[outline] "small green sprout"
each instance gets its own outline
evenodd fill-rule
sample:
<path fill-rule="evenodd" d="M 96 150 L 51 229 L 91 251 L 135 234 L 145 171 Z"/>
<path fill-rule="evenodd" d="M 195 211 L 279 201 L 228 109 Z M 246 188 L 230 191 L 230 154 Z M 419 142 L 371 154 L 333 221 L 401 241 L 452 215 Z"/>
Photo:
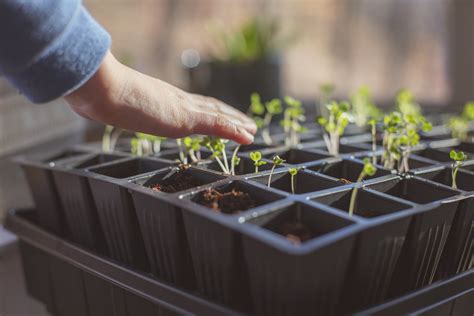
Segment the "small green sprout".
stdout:
<path fill-rule="evenodd" d="M 292 194 L 295 194 L 295 177 L 298 173 L 299 172 L 299 168 L 290 168 L 288 171 L 291 176 L 291 186 Z"/>
<path fill-rule="evenodd" d="M 138 156 L 151 155 L 159 152 L 162 139 L 165 139 L 158 136 L 141 133 L 135 133 L 135 137 L 131 139 L 131 153 Z"/>
<path fill-rule="evenodd" d="M 205 136 L 201 142 L 201 145 L 209 149 L 212 152 L 211 159 L 217 160 L 216 161 L 222 170 L 224 174 L 235 175 L 235 166 L 241 161 L 237 156 L 238 150 L 241 148 L 238 145 L 234 150 L 232 156 L 230 160 L 230 167 L 228 160 L 225 147 L 228 140 L 224 140 L 220 138 L 211 136 Z"/>
<path fill-rule="evenodd" d="M 202 139 L 198 137 L 188 137 L 190 136 L 183 138 L 182 144 L 184 145 L 184 150 L 185 150 L 184 154 L 187 160 L 188 155 L 191 159 L 192 163 L 198 163 L 201 159 L 201 151 L 200 153 Z"/>
<path fill-rule="evenodd" d="M 320 85 L 319 90 L 319 103 L 317 103 L 316 114 L 317 112 L 320 116 L 327 117 L 328 113 L 327 106 L 335 89 L 334 85 L 330 83 L 324 83 Z"/>
<path fill-rule="evenodd" d="M 361 182 L 368 176 L 374 176 L 377 171 L 377 169 L 375 165 L 371 163 L 370 159 L 365 157 L 364 161 L 364 165 L 362 170 L 357 180 L 357 182 Z M 349 216 L 352 216 L 354 212 L 356 203 L 356 200 L 359 188 L 355 187 L 352 191 L 349 208 Z"/>
<path fill-rule="evenodd" d="M 258 169 L 259 167 L 264 165 L 268 163 L 266 161 L 262 161 L 262 156 L 261 152 L 255 151 L 257 152 L 251 152 L 249 155 L 250 159 L 254 162 L 255 169 L 255 173 L 258 173 Z"/>
<path fill-rule="evenodd" d="M 305 121 L 305 110 L 300 101 L 289 96 L 285 96 L 284 99 L 285 103 L 287 106 L 284 112 L 284 118 L 280 123 L 283 127 L 286 135 L 285 140 L 285 145 L 288 146 L 293 147 L 297 146 L 300 142 L 300 134 L 308 131 L 306 128 L 300 124 Z"/>
<path fill-rule="evenodd" d="M 340 138 L 343 134 L 345 129 L 349 122 L 349 102 L 342 102 L 338 103 L 334 101 L 326 107 L 329 109 L 329 118 L 319 117 L 317 120 L 318 124 L 322 127 L 324 132 L 323 135 L 324 140 L 329 153 L 334 156 L 339 156 L 339 142 Z"/>
<path fill-rule="evenodd" d="M 421 114 L 421 106 L 416 102 L 412 93 L 412 92 L 406 89 L 402 89 L 397 95 L 396 98 L 396 102 L 398 110 L 404 115 L 420 116 Z"/>
<path fill-rule="evenodd" d="M 377 120 L 375 119 L 370 119 L 368 122 L 369 125 L 371 129 L 372 147 L 372 164 L 374 164 L 374 166 L 377 162 L 376 154 L 377 146 L 377 135 L 376 130 Z"/>
<path fill-rule="evenodd" d="M 454 116 L 450 118 L 448 122 L 448 126 L 451 130 L 452 137 L 457 138 L 465 142 L 468 138 L 469 126 L 471 121 L 474 121 L 474 102 L 469 102 L 465 104 L 462 114 L 459 116 Z"/>
<path fill-rule="evenodd" d="M 108 153 L 113 152 L 115 149 L 116 144 L 119 138 L 124 131 L 123 129 L 118 128 L 108 125 L 105 128 L 104 133 L 102 139 L 102 151 Z"/>
<path fill-rule="evenodd" d="M 470 121 L 474 121 L 474 101 L 472 101 L 465 104 L 464 109 L 462 115 L 464 118 Z"/>
<path fill-rule="evenodd" d="M 271 185 L 272 176 L 276 167 L 279 166 L 285 162 L 285 160 L 281 158 L 277 155 L 273 157 L 272 160 L 273 165 L 270 172 L 267 186 L 270 187 Z"/>
<path fill-rule="evenodd" d="M 281 100 L 275 98 L 265 103 L 265 107 L 266 111 L 263 121 L 263 125 L 262 136 L 264 140 L 264 141 L 267 145 L 271 145 L 273 142 L 270 135 L 270 127 L 272 119 L 275 116 L 282 113 L 283 109 L 282 107 Z"/>
<path fill-rule="evenodd" d="M 459 168 L 462 166 L 467 159 L 468 158 L 466 154 L 462 151 L 455 152 L 457 151 L 451 149 L 450 153 L 450 157 L 453 161 L 452 168 L 452 188 L 457 189 L 457 184 L 456 179 Z"/>
<path fill-rule="evenodd" d="M 363 86 L 358 89 L 356 93 L 351 96 L 352 114 L 355 124 L 360 127 L 365 127 L 370 119 L 377 119 L 381 118 L 383 114 L 381 110 L 377 107 L 373 101 L 369 90 L 367 86 Z"/>

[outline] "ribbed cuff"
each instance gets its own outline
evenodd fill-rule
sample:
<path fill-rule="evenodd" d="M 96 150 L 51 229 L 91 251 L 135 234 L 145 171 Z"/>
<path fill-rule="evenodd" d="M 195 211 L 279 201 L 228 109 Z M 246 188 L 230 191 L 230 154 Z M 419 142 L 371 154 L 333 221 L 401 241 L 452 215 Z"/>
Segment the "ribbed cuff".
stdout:
<path fill-rule="evenodd" d="M 49 46 L 37 61 L 26 68 L 13 74 L 7 74 L 6 78 L 24 94 L 27 98 L 36 103 L 41 103 L 50 101 L 70 93 L 80 87 L 95 74 L 101 64 L 104 57 L 111 45 L 111 39 L 109 35 L 89 14 L 85 9 L 81 8 L 62 35 Z"/>

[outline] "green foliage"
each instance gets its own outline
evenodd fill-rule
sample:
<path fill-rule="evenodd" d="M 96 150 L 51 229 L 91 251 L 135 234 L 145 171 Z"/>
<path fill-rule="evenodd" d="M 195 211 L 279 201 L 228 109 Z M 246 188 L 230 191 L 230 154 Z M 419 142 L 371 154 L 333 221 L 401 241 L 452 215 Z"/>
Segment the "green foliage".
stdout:
<path fill-rule="evenodd" d="M 201 145 L 209 149 L 212 153 L 210 158 L 216 160 L 222 170 L 226 174 L 235 175 L 235 166 L 239 164 L 240 160 L 237 156 L 238 151 L 241 146 L 237 146 L 234 150 L 231 158 L 230 159 L 230 165 L 227 158 L 226 147 L 228 140 L 224 140 L 218 137 L 210 136 L 206 136 L 201 140 Z"/>
<path fill-rule="evenodd" d="M 421 106 L 416 102 L 412 92 L 406 89 L 403 89 L 397 94 L 396 99 L 397 108 L 403 115 L 407 115 L 420 116 L 421 114 Z"/>
<path fill-rule="evenodd" d="M 272 115 L 276 115 L 281 114 L 283 110 L 281 102 L 281 100 L 275 98 L 270 101 L 265 103 L 265 107 L 267 111 L 267 113 L 269 113 Z"/>
<path fill-rule="evenodd" d="M 291 176 L 293 176 L 298 175 L 296 174 L 300 171 L 296 168 L 290 168 L 288 171 Z"/>
<path fill-rule="evenodd" d="M 325 132 L 323 135 L 329 153 L 335 156 L 339 156 L 339 142 L 340 138 L 344 133 L 345 129 L 349 123 L 349 110 L 350 106 L 348 102 L 344 101 L 339 103 L 333 100 L 327 107 L 329 114 L 328 118 L 320 117 L 317 119 L 317 123 L 323 128 Z"/>
<path fill-rule="evenodd" d="M 305 110 L 303 106 L 301 101 L 289 96 L 285 96 L 284 101 L 286 105 L 284 112 L 284 117 L 280 124 L 284 129 L 286 136 L 285 141 L 285 145 L 293 147 L 298 145 L 300 142 L 300 134 L 307 132 L 307 128 L 300 124 L 305 121 Z"/>
<path fill-rule="evenodd" d="M 465 104 L 464 109 L 462 115 L 464 118 L 470 121 L 474 121 L 474 101 L 472 101 Z"/>
<path fill-rule="evenodd" d="M 249 155 L 250 159 L 254 162 L 255 169 L 255 173 L 259 172 L 258 171 L 258 168 L 263 165 L 267 164 L 267 162 L 266 161 L 262 161 L 262 156 L 261 152 L 255 151 L 257 152 L 251 152 Z"/>
<path fill-rule="evenodd" d="M 252 93 L 250 98 L 251 102 L 250 101 L 250 106 L 249 111 L 250 109 L 251 114 L 258 116 L 259 116 L 263 115 L 265 111 L 265 107 L 261 101 L 260 95 L 258 93 L 254 92 L 255 93 Z"/>
<path fill-rule="evenodd" d="M 469 121 L 463 117 L 461 116 L 454 116 L 449 119 L 448 124 L 449 129 L 450 127 L 452 137 L 465 141 L 468 137 L 469 127 Z"/>
<path fill-rule="evenodd" d="M 292 194 L 295 194 L 295 177 L 298 173 L 299 172 L 299 168 L 290 168 L 288 171 L 291 176 L 291 186 Z"/>
<path fill-rule="evenodd" d="M 363 163 L 364 161 L 364 165 L 362 170 L 357 180 L 357 182 L 361 182 L 362 181 L 368 176 L 372 176 L 376 174 L 377 170 L 376 166 L 371 162 L 370 158 L 364 158 Z M 352 191 L 349 207 L 349 215 L 352 216 L 355 210 L 356 201 L 358 192 L 358 187 L 355 187 Z"/>
<path fill-rule="evenodd" d="M 285 160 L 281 158 L 277 155 L 275 155 L 272 159 L 273 166 L 272 167 L 270 172 L 268 181 L 267 186 L 269 187 L 271 186 L 271 182 L 272 176 L 276 167 L 284 163 L 285 161 Z"/>
<path fill-rule="evenodd" d="M 155 154 L 160 152 L 161 148 L 161 142 L 167 138 L 148 134 L 139 132 L 135 132 L 135 137 L 131 139 L 131 153 L 135 155 L 140 156 Z"/>
<path fill-rule="evenodd" d="M 451 150 L 449 156 L 450 154 L 450 158 L 453 160 L 452 169 L 452 187 L 457 190 L 457 184 L 456 180 L 458 171 L 459 169 L 468 158 L 466 154 L 462 151 L 459 151 Z"/>
<path fill-rule="evenodd" d="M 222 49 L 215 57 L 216 59 L 236 63 L 242 63 L 254 61 L 266 58 L 276 54 L 280 50 L 284 47 L 290 44 L 290 38 L 283 37 L 280 27 L 280 20 L 276 18 L 263 18 L 258 16 L 249 19 L 240 26 L 240 28 L 232 32 L 227 32 L 218 30 L 218 44 L 220 44 Z"/>
<path fill-rule="evenodd" d="M 418 145 L 420 140 L 419 131 L 423 131 L 426 132 L 431 130 L 432 126 L 421 114 L 417 114 L 396 112 L 392 112 L 384 117 L 383 121 L 384 139 L 383 138 L 384 153 L 381 160 L 386 168 L 394 169 L 397 164 L 398 166 L 398 172 L 403 173 L 409 171 L 408 160 L 412 147 Z"/>
<path fill-rule="evenodd" d="M 365 86 L 361 86 L 357 91 L 357 92 L 350 97 L 352 106 L 352 114 L 354 121 L 356 125 L 362 127 L 366 126 L 370 119 L 377 119 L 381 118 L 383 114 L 381 110 L 377 107 L 373 101 L 369 89 Z"/>

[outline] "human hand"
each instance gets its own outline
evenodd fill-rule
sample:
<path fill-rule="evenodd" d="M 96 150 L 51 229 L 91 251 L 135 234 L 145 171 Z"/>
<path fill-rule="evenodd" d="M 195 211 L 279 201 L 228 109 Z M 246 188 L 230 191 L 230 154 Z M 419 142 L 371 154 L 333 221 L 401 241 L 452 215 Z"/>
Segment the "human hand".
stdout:
<path fill-rule="evenodd" d="M 253 120 L 230 106 L 214 98 L 188 93 L 162 81 L 143 74 L 121 64 L 108 52 L 97 73 L 81 87 L 68 95 L 65 98 L 75 112 L 87 118 L 106 124 L 129 130 L 167 137 L 178 138 L 193 134 L 211 135 L 233 140 L 242 144 L 248 144 L 253 142 L 256 126 Z"/>

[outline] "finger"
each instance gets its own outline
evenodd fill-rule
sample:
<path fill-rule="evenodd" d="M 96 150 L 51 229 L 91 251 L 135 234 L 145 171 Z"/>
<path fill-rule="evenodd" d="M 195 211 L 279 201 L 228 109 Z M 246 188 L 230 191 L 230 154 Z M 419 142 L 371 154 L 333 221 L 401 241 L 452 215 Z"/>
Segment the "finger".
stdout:
<path fill-rule="evenodd" d="M 229 139 L 241 144 L 251 144 L 254 140 L 254 136 L 250 133 L 240 124 L 236 124 L 234 120 L 224 115 L 220 114 L 208 113 L 210 114 L 204 114 L 195 122 L 194 133 L 200 134 L 217 136 L 225 139 Z"/>
<path fill-rule="evenodd" d="M 241 122 L 241 123 L 249 133 L 255 134 L 257 129 L 254 121 L 243 113 L 221 101 L 211 97 L 207 97 L 199 95 L 193 95 L 196 101 L 200 106 L 205 108 L 225 115 L 230 116 Z"/>

